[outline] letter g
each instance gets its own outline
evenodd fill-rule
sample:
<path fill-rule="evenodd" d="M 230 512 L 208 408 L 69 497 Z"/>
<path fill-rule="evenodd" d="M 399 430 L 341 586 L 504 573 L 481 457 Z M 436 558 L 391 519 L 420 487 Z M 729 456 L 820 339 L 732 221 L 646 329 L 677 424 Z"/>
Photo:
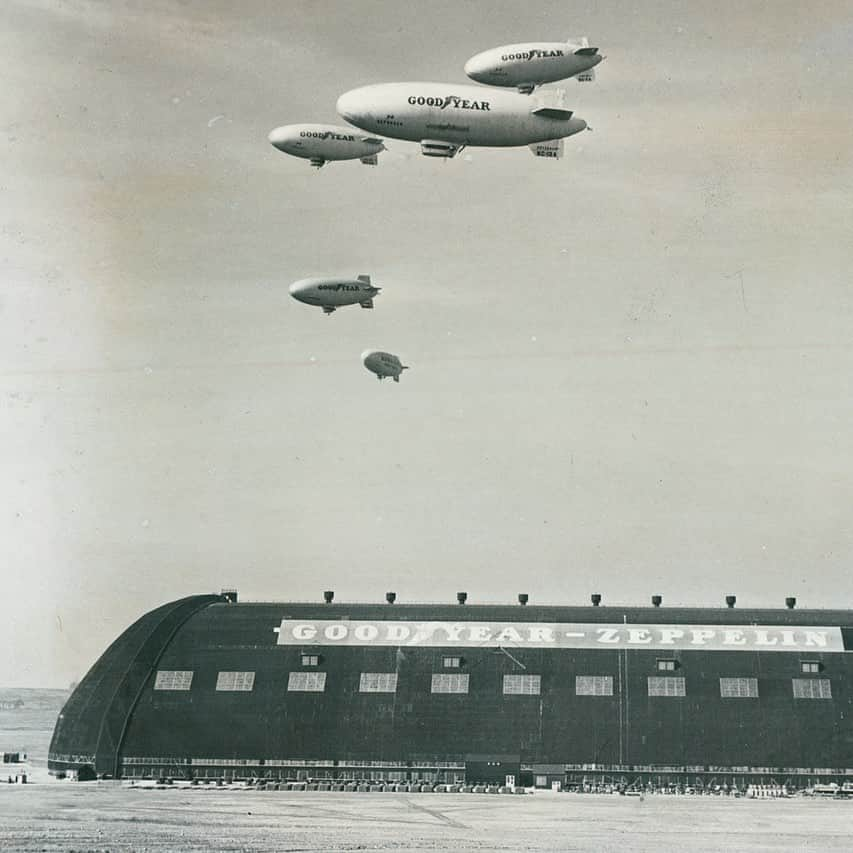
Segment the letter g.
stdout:
<path fill-rule="evenodd" d="M 298 640 L 309 640 L 314 638 L 317 633 L 317 629 L 311 625 L 304 624 L 300 625 L 296 625 L 292 630 L 294 638 Z"/>

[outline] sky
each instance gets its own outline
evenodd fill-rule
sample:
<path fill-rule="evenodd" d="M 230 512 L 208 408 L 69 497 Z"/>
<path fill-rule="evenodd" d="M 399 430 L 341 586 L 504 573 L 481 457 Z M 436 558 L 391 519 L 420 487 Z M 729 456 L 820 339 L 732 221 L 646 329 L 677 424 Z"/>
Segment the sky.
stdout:
<path fill-rule="evenodd" d="M 718 606 L 733 592 L 742 606 L 780 606 L 790 594 L 804 607 L 850 607 L 853 602 L 853 286 L 852 22 L 846 2 L 595 3 L 309 2 L 7 0 L 0 11 L 0 52 L 7 57 L 0 97 L 0 435 L 0 557 L 7 596 L 0 628 L 0 685 L 62 687 L 80 678 L 117 635 L 141 614 L 174 598 L 236 586 L 242 600 L 320 600 L 326 588 L 343 601 L 428 601 L 511 602 L 523 591 L 537 604 L 583 604 L 596 591 L 610 604 L 641 605 L 657 592 L 671 605 Z M 541 160 L 523 149 L 469 149 L 450 162 L 421 157 L 417 144 L 390 140 L 377 168 L 338 162 L 318 170 L 269 146 L 268 131 L 287 122 L 336 122 L 335 101 L 346 89 L 377 82 L 427 80 L 463 84 L 466 59 L 496 45 L 585 35 L 606 55 L 594 84 L 563 83 L 566 103 L 594 129 L 568 139 L 562 161 Z M 382 291 L 372 312 L 353 307 L 328 316 L 288 297 L 292 280 L 325 274 L 370 275 Z M 363 349 L 389 349 L 411 366 L 399 384 L 375 381 L 359 361 Z"/>

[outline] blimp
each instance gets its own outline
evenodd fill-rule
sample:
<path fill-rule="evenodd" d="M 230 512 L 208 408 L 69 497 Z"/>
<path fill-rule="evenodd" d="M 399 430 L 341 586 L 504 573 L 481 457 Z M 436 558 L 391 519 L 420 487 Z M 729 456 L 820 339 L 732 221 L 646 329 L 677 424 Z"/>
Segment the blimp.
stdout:
<path fill-rule="evenodd" d="M 396 382 L 400 382 L 400 374 L 409 367 L 402 364 L 398 356 L 387 352 L 376 350 L 367 350 L 362 353 L 362 360 L 365 367 L 370 371 L 375 374 L 380 381 L 389 376 Z"/>
<path fill-rule="evenodd" d="M 321 307 L 324 313 L 331 314 L 339 307 L 358 304 L 363 308 L 373 309 L 373 298 L 380 292 L 381 288 L 373 286 L 369 275 L 360 275 L 353 279 L 336 277 L 326 278 L 308 278 L 297 281 L 290 285 L 289 292 L 293 298 L 306 304 Z"/>
<path fill-rule="evenodd" d="M 365 86 L 344 93 L 337 101 L 337 111 L 346 121 L 367 132 L 420 143 L 422 154 L 433 157 L 452 158 L 466 146 L 507 147 L 529 146 L 535 156 L 559 159 L 563 152 L 563 139 L 587 128 L 586 122 L 560 106 L 549 106 L 517 93 L 474 86 L 424 82 L 398 82 Z"/>
<path fill-rule="evenodd" d="M 273 147 L 287 154 L 309 160 L 311 166 L 321 168 L 326 162 L 358 159 L 362 164 L 374 166 L 378 164 L 378 154 L 385 149 L 383 140 L 356 132 L 350 127 L 322 124 L 294 124 L 279 127 L 270 132 L 268 138 Z"/>
<path fill-rule="evenodd" d="M 521 94 L 530 94 L 537 86 L 574 77 L 581 82 L 589 82 L 595 79 L 594 69 L 603 59 L 596 47 L 590 47 L 587 37 L 565 42 L 542 42 L 506 45 L 484 51 L 470 58 L 463 67 L 466 75 L 477 82 L 493 86 L 516 88 Z"/>

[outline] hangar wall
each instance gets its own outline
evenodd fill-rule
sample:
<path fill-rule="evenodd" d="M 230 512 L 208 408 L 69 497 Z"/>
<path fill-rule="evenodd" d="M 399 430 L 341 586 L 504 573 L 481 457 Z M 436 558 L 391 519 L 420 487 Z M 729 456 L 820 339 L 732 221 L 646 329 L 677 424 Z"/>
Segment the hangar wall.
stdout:
<path fill-rule="evenodd" d="M 561 765 L 567 769 L 670 768 L 681 771 L 803 775 L 821 772 L 853 776 L 853 612 L 839 611 L 585 607 L 234 603 L 217 596 L 195 596 L 159 608 L 138 620 L 106 651 L 68 700 L 54 732 L 48 765 L 55 773 L 91 763 L 99 773 L 129 776 L 253 776 L 470 780 L 475 776 Z"/>
<path fill-rule="evenodd" d="M 166 646 L 186 619 L 201 608 L 221 599 L 219 595 L 189 597 L 164 605 L 145 615 L 130 626 L 103 654 L 72 693 L 59 716 L 51 743 L 49 765 L 74 767 L 90 764 L 98 774 L 116 774 L 125 730 L 138 698 L 148 682 Z"/>

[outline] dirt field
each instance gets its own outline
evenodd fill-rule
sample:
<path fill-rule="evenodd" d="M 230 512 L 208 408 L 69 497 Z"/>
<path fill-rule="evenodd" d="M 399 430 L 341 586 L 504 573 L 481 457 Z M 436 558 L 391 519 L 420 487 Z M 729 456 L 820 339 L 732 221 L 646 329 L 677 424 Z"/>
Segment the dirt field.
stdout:
<path fill-rule="evenodd" d="M 649 796 L 643 800 L 618 796 L 539 793 L 526 796 L 248 791 L 195 788 L 131 789 L 111 783 L 58 782 L 54 784 L 0 787 L 0 849 L 7 851 L 181 851 L 185 850 L 264 851 L 384 851 L 388 850 L 567 851 L 761 851 L 850 850 L 853 827 L 853 801 L 803 799 L 758 801 L 702 797 Z"/>

